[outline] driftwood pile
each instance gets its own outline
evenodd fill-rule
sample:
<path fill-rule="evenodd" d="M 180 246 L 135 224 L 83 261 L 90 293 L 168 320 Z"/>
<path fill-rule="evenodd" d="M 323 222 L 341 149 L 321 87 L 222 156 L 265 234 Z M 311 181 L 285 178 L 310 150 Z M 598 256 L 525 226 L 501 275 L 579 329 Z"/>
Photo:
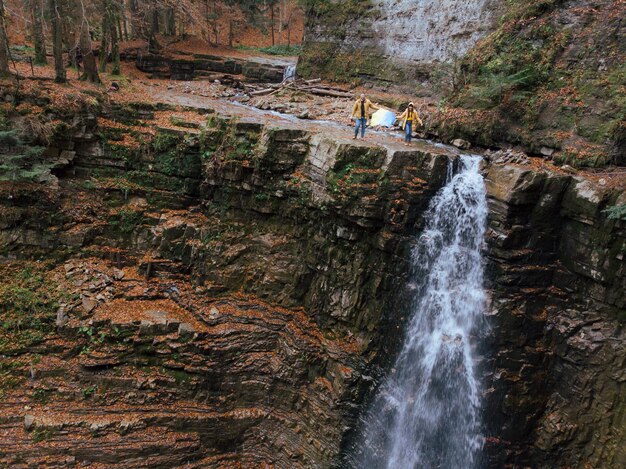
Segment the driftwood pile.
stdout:
<path fill-rule="evenodd" d="M 247 93 L 252 97 L 265 96 L 270 96 L 284 90 L 289 90 L 300 91 L 320 96 L 339 98 L 348 98 L 353 97 L 353 94 L 345 91 L 322 84 L 320 78 L 307 80 L 299 79 L 287 81 L 277 84 L 264 84 L 262 88 L 251 84 L 245 84 Z"/>

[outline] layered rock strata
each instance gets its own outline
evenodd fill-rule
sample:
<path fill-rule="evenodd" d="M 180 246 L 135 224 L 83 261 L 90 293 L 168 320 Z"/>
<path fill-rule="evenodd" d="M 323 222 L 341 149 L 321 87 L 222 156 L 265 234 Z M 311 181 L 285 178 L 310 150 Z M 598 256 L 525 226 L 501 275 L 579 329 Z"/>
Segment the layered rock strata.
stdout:
<path fill-rule="evenodd" d="M 372 0 L 366 1 L 344 0 L 332 2 L 325 0 L 317 0 L 309 3 L 303 47 L 303 52 L 299 65 L 299 71 L 307 76 L 322 76 L 333 79 L 362 79 L 370 82 L 402 84 L 425 80 L 439 64 L 450 62 L 462 56 L 481 38 L 493 30 L 502 6 L 500 0 L 444 1 Z"/>
<path fill-rule="evenodd" d="M 626 464 L 626 418 L 622 410 L 626 392 L 626 336 L 623 329 L 626 305 L 626 231 L 624 222 L 608 218 L 605 208 L 625 203 L 626 193 L 606 188 L 587 179 L 556 172 L 526 169 L 520 166 L 506 165 L 489 167 L 486 177 L 490 206 L 489 260 L 492 293 L 490 342 L 485 417 L 489 430 L 488 446 L 493 468 L 504 465 L 540 467 L 619 467 Z"/>
<path fill-rule="evenodd" d="M 47 152 L 58 156 L 57 185 L 2 184 L 0 211 L 0 247 L 3 257 L 1 306 L 4 324 L 0 334 L 2 411 L 0 459 L 10 467 L 80 465 L 236 467 L 269 464 L 278 467 L 331 467 L 339 462 L 358 415 L 394 353 L 406 314 L 404 297 L 411 244 L 420 230 L 430 197 L 442 186 L 457 151 L 420 141 L 415 147 L 355 143 L 317 123 L 259 122 L 258 118 L 225 119 L 208 109 L 181 111 L 168 106 L 132 105 L 107 107 L 102 117 L 84 116 L 80 132 L 54 144 Z M 490 205 L 489 230 L 486 247 L 491 305 L 482 338 L 486 464 L 540 467 L 583 464 L 607 468 L 624 463 L 624 421 L 620 406 L 624 393 L 624 222 L 609 219 L 604 209 L 624 203 L 624 193 L 583 178 L 532 165 L 494 164 L 485 168 Z M 174 113 L 187 116 L 189 121 L 163 124 Z"/>
<path fill-rule="evenodd" d="M 63 311 L 57 319 L 57 332 L 16 358 L 30 362 L 26 377 L 13 373 L 21 381 L 4 395 L 0 455 L 9 467 L 27 467 L 44 464 L 49 467 L 90 464 L 129 467 L 226 467 L 270 464 L 279 467 L 322 467 L 337 451 L 344 425 L 340 403 L 351 400 L 360 359 L 354 352 L 358 347 L 353 340 L 326 336 L 302 310 L 287 310 L 244 295 L 212 298 L 200 287 L 192 287 L 187 276 L 160 271 L 148 280 L 133 267 L 114 268 L 111 262 L 91 258 L 69 261 L 53 272 L 54 280 L 77 296 L 77 303 L 62 304 Z"/>
<path fill-rule="evenodd" d="M 260 57 L 256 58 L 247 58 L 227 57 L 204 54 L 194 54 L 190 57 L 183 57 L 171 58 L 156 54 L 139 54 L 136 59 L 136 65 L 138 69 L 149 74 L 154 77 L 165 78 L 170 78 L 174 80 L 192 80 L 196 78 L 202 78 L 211 77 L 218 73 L 233 75 L 242 75 L 249 81 L 280 83 L 283 79 L 285 69 L 295 63 L 280 58 L 270 59 Z"/>
<path fill-rule="evenodd" d="M 401 322 L 399 310 L 392 307 L 407 270 L 407 249 L 429 199 L 445 181 L 449 161 L 456 153 L 429 145 L 406 151 L 359 144 L 303 129 L 260 124 L 251 120 L 227 120 L 210 113 L 206 125 L 156 127 L 138 125 L 171 111 L 149 106 L 107 109 L 107 119 L 87 118 L 81 132 L 56 144 L 48 152 L 74 151 L 73 159 L 55 172 L 58 188 L 27 184 L 3 185 L 0 242 L 11 292 L 26 292 L 27 272 L 41 271 L 40 290 L 48 292 L 38 303 L 38 322 L 3 332 L 2 351 L 12 365 L 1 370 L 4 376 L 1 460 L 12 467 L 82 465 L 233 467 L 268 464 L 277 467 L 329 467 L 339 455 L 346 430 L 354 424 L 363 396 L 373 383 L 368 363 L 394 344 L 386 341 L 387 331 L 397 335 Z M 103 137 L 119 135 L 120 126 L 133 124 L 135 138 L 146 143 L 136 147 Z M 15 310 L 30 299 L 17 295 L 1 307 Z M 34 265 L 31 259 L 47 259 L 46 264 Z"/>

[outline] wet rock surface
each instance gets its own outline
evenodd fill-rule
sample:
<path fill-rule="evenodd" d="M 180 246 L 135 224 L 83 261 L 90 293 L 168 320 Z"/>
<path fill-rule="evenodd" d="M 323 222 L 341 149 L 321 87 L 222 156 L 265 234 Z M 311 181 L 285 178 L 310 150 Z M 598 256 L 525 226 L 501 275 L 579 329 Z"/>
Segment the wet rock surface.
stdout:
<path fill-rule="evenodd" d="M 626 355 L 626 337 L 623 329 L 626 273 L 624 258 L 626 250 L 625 222 L 609 219 L 603 210 L 625 198 L 623 192 L 609 190 L 576 176 L 527 169 L 514 165 L 490 166 L 486 175 L 490 207 L 489 261 L 492 283 L 491 330 L 491 358 L 485 368 L 488 372 L 485 405 L 490 437 L 487 446 L 491 466 L 498 467 L 507 464 L 536 467 L 618 467 L 626 463 L 624 447 L 626 422 L 618 407 L 625 397 L 624 362 Z"/>
<path fill-rule="evenodd" d="M 359 78 L 382 84 L 396 83 L 403 86 L 406 82 L 425 81 L 435 67 L 465 53 L 482 37 L 492 31 L 501 6 L 499 2 L 493 0 L 451 1 L 440 1 L 376 0 L 357 2 L 350 0 L 339 0 L 332 9 L 322 3 L 313 5 L 308 13 L 303 49 L 299 71 L 309 76 L 323 76 L 332 79 Z M 418 18 L 430 18 L 419 22 Z"/>
<path fill-rule="evenodd" d="M 422 141 L 407 149 L 387 134 L 370 133 L 367 141 L 352 142 L 349 131 L 329 123 L 294 119 L 228 104 L 175 108 L 182 98 L 161 90 L 168 104 L 105 109 L 105 116 L 87 116 L 80 132 L 52 146 L 75 154 L 53 171 L 59 186 L 3 185 L 1 189 L 0 248 L 11 282 L 21 285 L 25 271 L 43 273 L 55 302 L 48 305 L 41 332 L 15 347 L 0 343 L 12 366 L 0 368 L 3 379 L 0 460 L 12 467 L 82 465 L 229 467 L 330 467 L 336 463 L 364 402 L 394 353 L 404 319 L 403 298 L 410 248 L 430 199 L 445 182 L 449 160 L 457 158 L 459 150 Z M 619 408 L 623 396 L 624 222 L 609 220 L 603 210 L 624 201 L 623 193 L 570 174 L 502 161 L 484 167 L 490 202 L 489 230 L 486 249 L 492 301 L 484 355 L 487 464 L 553 467 L 583 463 L 596 467 L 619 466 L 623 461 L 624 420 Z M 108 137 L 113 128 L 133 124 L 140 143 L 129 148 Z"/>
<path fill-rule="evenodd" d="M 348 136 L 319 133 L 320 123 L 307 127 L 222 118 L 209 112 L 206 125 L 158 126 L 149 143 L 131 152 L 99 139 L 108 132 L 95 118 L 73 139 L 55 144 L 64 148 L 75 142 L 76 157 L 57 172 L 59 186 L 52 190 L 41 185 L 3 186 L 1 249 L 16 288 L 36 257 L 49 260 L 39 268 L 57 299 L 42 324 L 41 335 L 23 347 L 3 349 L 12 364 L 3 391 L 0 459 L 10 467 L 82 465 L 229 467 L 268 464 L 277 467 L 330 467 L 339 455 L 346 432 L 355 423 L 363 396 L 373 383 L 371 362 L 390 355 L 394 345 L 385 339 L 399 330 L 402 320 L 392 307 L 407 269 L 407 250 L 430 198 L 445 181 L 448 160 L 457 154 L 425 143 L 408 150 L 376 142 L 353 144 Z M 158 118 L 161 109 L 108 110 L 120 122 Z"/>
<path fill-rule="evenodd" d="M 283 75 L 286 68 L 295 63 L 281 58 L 269 59 L 263 57 L 251 58 L 228 57 L 204 54 L 196 54 L 179 57 L 171 57 L 155 54 L 144 53 L 137 56 L 136 61 L 137 68 L 155 78 L 170 78 L 174 80 L 192 80 L 196 78 L 210 77 L 213 73 L 221 73 L 231 75 L 241 75 L 250 81 L 256 81 L 270 83 L 280 83 L 283 79 Z"/>

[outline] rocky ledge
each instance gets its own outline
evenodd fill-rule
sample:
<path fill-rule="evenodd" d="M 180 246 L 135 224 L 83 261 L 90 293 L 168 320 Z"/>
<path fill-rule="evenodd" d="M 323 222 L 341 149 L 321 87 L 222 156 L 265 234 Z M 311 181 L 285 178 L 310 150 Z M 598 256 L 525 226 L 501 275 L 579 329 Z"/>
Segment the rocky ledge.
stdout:
<path fill-rule="evenodd" d="M 250 117 L 224 118 L 212 109 L 180 109 L 168 105 L 109 106 L 100 116 L 84 116 L 77 132 L 56 141 L 47 152 L 66 156 L 51 170 L 57 185 L 3 184 L 0 195 L 0 249 L 5 263 L 0 304 L 5 320 L 0 338 L 2 407 L 0 460 L 11 467 L 81 465 L 235 467 L 267 464 L 277 467 L 329 467 L 336 463 L 370 391 L 374 388 L 394 352 L 407 311 L 403 293 L 410 265 L 410 246 L 423 225 L 423 214 L 460 152 L 422 141 L 410 150 L 380 135 L 358 144 L 321 123 Z M 624 193 L 551 169 L 511 164 L 485 166 L 490 202 L 490 229 L 486 247 L 492 305 L 483 341 L 487 454 L 492 468 L 519 464 L 542 468 L 583 462 L 600 467 L 623 463 L 624 420 L 619 405 L 624 394 L 624 224 L 608 218 L 605 209 L 624 202 Z"/>
<path fill-rule="evenodd" d="M 0 342 L 3 380 L 0 460 L 11 467 L 81 465 L 233 467 L 265 464 L 277 467 L 329 467 L 338 458 L 347 431 L 354 425 L 363 397 L 375 382 L 376 362 L 392 353 L 393 342 L 385 340 L 402 326 L 397 290 L 408 270 L 408 249 L 428 201 L 445 181 L 447 169 L 458 153 L 425 143 L 411 150 L 353 142 L 348 138 L 286 124 L 259 123 L 257 119 L 225 119 L 211 112 L 139 105 L 106 109 L 104 116 L 85 116 L 78 132 L 53 144 L 47 153 L 71 155 L 53 169 L 54 185 L 8 183 L 2 186 L 0 245 L 5 262 L 2 307 L 7 319 Z"/>
<path fill-rule="evenodd" d="M 278 58 L 252 57 L 248 58 L 226 57 L 207 54 L 194 54 L 190 56 L 176 57 L 169 57 L 157 54 L 150 54 L 144 53 L 137 55 L 136 64 L 138 69 L 149 74 L 154 77 L 165 78 L 170 78 L 174 80 L 191 80 L 195 78 L 210 78 L 217 73 L 233 75 L 242 75 L 248 80 L 269 83 L 280 83 L 283 79 L 285 68 L 296 64 L 290 61 Z"/>
<path fill-rule="evenodd" d="M 555 170 L 529 169 L 516 165 L 494 165 L 487 170 L 486 177 L 490 206 L 488 244 L 492 299 L 489 336 L 485 352 L 488 356 L 485 405 L 490 437 L 486 441 L 492 467 L 620 467 L 626 464 L 626 419 L 621 404 L 626 397 L 626 335 L 623 328 L 626 317 L 626 226 L 625 221 L 611 218 L 606 210 L 626 203 L 626 192 L 612 189 L 592 180 Z"/>
<path fill-rule="evenodd" d="M 31 344 L 27 353 L 13 352 L 27 367 L 11 374 L 17 380 L 1 402 L 2 461 L 11 467 L 39 465 L 64 466 L 69 463 L 138 466 L 232 467 L 236 464 L 251 466 L 262 463 L 285 467 L 314 467 L 336 454 L 341 440 L 345 403 L 353 400 L 359 360 L 356 340 L 322 332 L 303 310 L 287 310 L 244 295 L 213 297 L 202 286 L 189 286 L 188 277 L 162 269 L 154 269 L 149 279 L 134 266 L 117 268 L 110 262 L 92 258 L 69 261 L 52 270 L 48 279 L 71 295 L 57 310 L 56 329 L 41 343 Z"/>

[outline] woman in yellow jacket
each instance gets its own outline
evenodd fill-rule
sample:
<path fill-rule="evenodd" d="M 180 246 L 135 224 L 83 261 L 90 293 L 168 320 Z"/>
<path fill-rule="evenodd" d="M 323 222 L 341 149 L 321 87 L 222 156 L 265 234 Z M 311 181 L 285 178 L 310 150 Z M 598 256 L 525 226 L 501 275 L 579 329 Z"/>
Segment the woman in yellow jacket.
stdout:
<path fill-rule="evenodd" d="M 371 111 L 380 109 L 377 105 L 373 104 L 370 100 L 366 98 L 365 94 L 361 94 L 360 96 L 354 103 L 351 115 L 351 118 L 356 120 L 354 139 L 358 137 L 359 127 L 361 130 L 361 137 L 364 138 L 365 136 L 365 128 Z"/>
<path fill-rule="evenodd" d="M 414 103 L 410 102 L 407 108 L 398 118 L 398 120 L 402 121 L 402 127 L 405 131 L 405 145 L 410 145 L 411 141 L 413 126 L 418 126 L 424 125 L 414 108 Z"/>

